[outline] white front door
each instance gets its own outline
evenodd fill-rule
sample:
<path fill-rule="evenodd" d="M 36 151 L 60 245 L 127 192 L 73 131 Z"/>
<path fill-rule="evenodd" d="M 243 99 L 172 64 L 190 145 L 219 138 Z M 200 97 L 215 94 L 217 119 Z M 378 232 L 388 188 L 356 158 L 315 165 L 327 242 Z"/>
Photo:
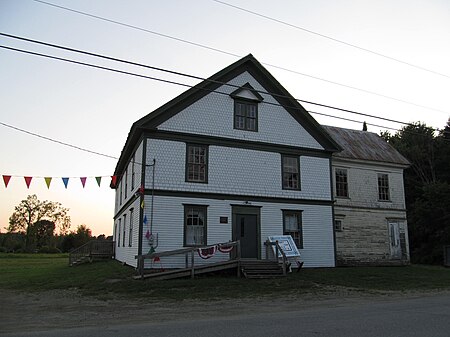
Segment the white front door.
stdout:
<path fill-rule="evenodd" d="M 389 222 L 389 228 L 390 244 L 390 248 L 391 258 L 394 259 L 401 259 L 402 255 L 401 247 L 400 242 L 400 234 L 399 223 L 397 222 Z"/>

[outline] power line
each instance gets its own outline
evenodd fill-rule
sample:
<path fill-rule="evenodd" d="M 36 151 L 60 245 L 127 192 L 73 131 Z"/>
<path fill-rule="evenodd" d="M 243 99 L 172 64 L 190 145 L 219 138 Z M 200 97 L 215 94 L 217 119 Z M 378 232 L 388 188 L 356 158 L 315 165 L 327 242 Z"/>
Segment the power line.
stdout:
<path fill-rule="evenodd" d="M 44 54 L 19 49 L 0 45 L 1 48 L 57 60 L 95 68 L 143 78 L 191 88 L 195 86 L 187 84 L 134 73 L 107 67 L 100 66 L 92 64 Z M 273 93 L 257 90 L 257 92 L 264 94 L 293 99 L 298 101 L 354 114 L 358 115 L 406 125 L 411 125 L 413 124 L 394 120 L 354 111 L 313 102 L 297 99 L 290 96 L 285 96 Z M 200 77 L 172 71 L 166 69 L 149 66 L 97 54 L 81 51 L 75 49 L 39 42 L 40 43 L 68 50 L 105 58 L 113 60 L 167 72 L 183 76 L 199 79 L 204 79 Z M 362 123 L 362 121 L 358 121 L 338 116 L 336 116 L 310 111 L 310 113 L 357 123 Z M 263 101 L 261 103 L 275 106 L 279 106 L 284 108 L 299 109 L 298 107 L 285 105 Z M 207 79 L 203 80 L 224 85 L 231 86 L 235 88 L 239 86 L 223 82 Z M 199 88 L 199 89 L 210 92 L 225 95 L 230 95 L 227 93 L 218 91 L 213 89 Z M 397 131 L 402 131 L 399 129 L 393 128 L 370 123 L 366 123 L 369 125 Z M 441 131 L 440 129 L 429 127 L 430 130 L 437 131 Z M 411 131 L 406 131 L 406 132 L 420 135 L 422 134 Z M 8 34 L 0 33 L 0 35 L 8 36 Z M 63 142 L 55 141 L 61 143 Z"/>
<path fill-rule="evenodd" d="M 57 60 L 75 64 L 82 65 L 95 68 L 138 77 L 162 82 L 191 88 L 195 86 L 193 85 L 187 84 L 144 75 L 96 65 L 84 62 L 77 61 L 59 57 L 10 47 L 0 45 L 1 48 L 33 55 Z M 406 125 L 411 125 L 413 124 L 367 114 L 345 109 L 312 102 L 304 101 L 297 99 L 297 101 L 305 102 L 328 108 L 363 116 Z M 264 101 L 260 103 L 298 110 L 300 108 L 293 106 L 288 106 L 270 102 Z M 227 93 L 212 89 L 202 88 L 198 88 L 201 90 L 224 95 L 230 95 Z M 260 93 L 276 96 L 294 99 L 292 96 L 284 96 L 272 93 L 261 91 L 257 91 Z M 217 83 L 227 85 L 234 87 L 240 87 L 233 85 L 223 82 L 211 81 Z M 348 119 L 336 116 L 328 115 L 329 116 L 337 119 L 348 120 Z M 435 131 L 441 131 L 437 128 L 429 128 Z M 320 114 L 316 112 L 310 112 L 314 114 Z M 383 127 L 388 129 L 394 129 L 388 127 Z M 382 127 L 382 126 L 371 124 L 375 126 Z M 401 130 L 395 129 L 394 130 L 400 131 Z M 325 114 L 321 114 L 322 115 L 326 116 Z"/>
<path fill-rule="evenodd" d="M 234 57 L 240 58 L 243 56 L 240 55 L 209 46 L 184 39 L 161 33 L 151 30 L 121 22 L 85 12 L 62 6 L 41 0 L 33 0 L 33 1 L 60 9 L 68 11 L 96 19 L 115 24 L 129 28 L 156 35 L 161 37 L 170 39 L 202 48 Z M 353 86 L 329 80 L 297 71 L 273 64 L 261 62 L 263 65 L 295 74 L 307 77 L 324 82 L 372 95 L 414 106 L 448 114 L 448 112 L 438 109 L 418 104 L 401 99 L 396 98 L 391 96 L 360 88 Z"/>
<path fill-rule="evenodd" d="M 4 33 L 0 33 L 1 36 L 22 40 L 64 50 L 83 54 L 132 65 L 177 75 L 195 79 L 233 87 L 234 88 L 239 88 L 239 86 L 223 82 L 212 80 L 189 74 L 174 71 L 162 68 L 129 61 L 99 54 L 80 50 L 58 45 L 17 36 Z M 141 75 L 133 73 L 116 70 L 109 68 L 72 60 L 39 53 L 32 52 L 10 47 L 0 46 L 0 47 L 11 50 L 54 59 L 97 68 L 105 70 L 115 71 L 120 73 L 147 78 L 150 79 L 188 87 L 192 87 L 192 86 L 173 81 L 169 81 L 153 77 Z M 405 125 L 409 125 L 409 123 L 387 118 L 380 117 L 368 114 L 324 104 L 300 99 L 295 99 L 300 102 L 327 108 L 349 113 L 382 120 Z M 292 98 L 285 96 L 268 92 L 256 90 L 258 93 L 270 95 L 283 98 Z"/>
<path fill-rule="evenodd" d="M 231 4 L 223 1 L 217 0 L 211 0 L 217 3 L 254 15 L 283 25 L 303 31 L 332 41 L 369 53 L 402 64 L 427 72 L 444 77 L 450 78 L 450 76 L 446 74 L 417 65 L 389 56 L 385 54 L 368 49 L 342 40 L 304 28 L 266 15 Z"/>
<path fill-rule="evenodd" d="M 29 131 L 7 124 L 3 122 L 0 122 L 0 125 L 10 128 L 17 131 L 43 139 L 62 145 L 93 154 L 105 157 L 118 160 L 119 158 L 106 154 L 94 151 L 61 141 L 45 136 Z"/>

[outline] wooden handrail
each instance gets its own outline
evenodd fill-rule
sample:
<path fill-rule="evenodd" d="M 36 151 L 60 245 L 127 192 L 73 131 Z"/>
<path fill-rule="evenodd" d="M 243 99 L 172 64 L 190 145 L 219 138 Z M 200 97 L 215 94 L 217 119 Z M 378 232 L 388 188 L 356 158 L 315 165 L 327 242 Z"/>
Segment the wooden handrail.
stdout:
<path fill-rule="evenodd" d="M 151 259 L 155 258 L 172 256 L 176 255 L 185 254 L 185 259 L 186 269 L 191 268 L 191 277 L 193 278 L 195 274 L 195 254 L 199 249 L 203 249 L 214 246 L 223 247 L 229 247 L 231 246 L 236 247 L 236 253 L 234 258 L 239 264 L 240 258 L 240 240 L 222 243 L 218 243 L 210 245 L 204 246 L 183 248 L 170 251 L 154 252 L 149 254 L 137 255 L 136 254 L 135 259 L 139 260 L 137 262 L 137 270 L 142 279 L 144 276 L 144 268 L 146 259 Z M 188 256 L 190 253 L 190 267 L 188 264 Z M 238 271 L 238 277 L 240 274 L 240 265 Z"/>
<path fill-rule="evenodd" d="M 268 252 L 268 246 L 275 246 L 275 257 L 276 261 L 278 261 L 280 253 L 281 253 L 282 262 L 283 274 L 284 275 L 286 275 L 287 271 L 286 269 L 287 263 L 287 257 L 284 251 L 280 245 L 279 244 L 278 240 L 274 242 L 272 242 L 268 240 L 267 239 L 265 243 L 266 247 L 266 258 L 267 260 L 269 255 Z"/>
<path fill-rule="evenodd" d="M 108 240 L 92 240 L 79 247 L 74 249 L 69 252 L 69 265 L 73 265 L 76 262 L 81 258 L 85 257 L 91 259 L 96 256 L 109 255 L 113 256 L 114 252 L 114 241 Z"/>

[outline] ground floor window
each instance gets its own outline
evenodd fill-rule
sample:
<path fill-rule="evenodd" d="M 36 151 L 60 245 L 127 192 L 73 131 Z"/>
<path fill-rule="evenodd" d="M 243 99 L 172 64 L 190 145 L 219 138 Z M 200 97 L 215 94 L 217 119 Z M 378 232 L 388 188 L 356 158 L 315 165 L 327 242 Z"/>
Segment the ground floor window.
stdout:
<path fill-rule="evenodd" d="M 184 205 L 184 246 L 202 246 L 207 244 L 207 206 L 199 205 Z"/>
<path fill-rule="evenodd" d="M 340 232 L 343 230 L 343 220 L 341 219 L 335 219 L 334 221 L 334 225 L 335 231 Z"/>
<path fill-rule="evenodd" d="M 303 249 L 302 219 L 302 211 L 283 210 L 283 235 L 290 235 L 293 239 L 298 249 Z"/>

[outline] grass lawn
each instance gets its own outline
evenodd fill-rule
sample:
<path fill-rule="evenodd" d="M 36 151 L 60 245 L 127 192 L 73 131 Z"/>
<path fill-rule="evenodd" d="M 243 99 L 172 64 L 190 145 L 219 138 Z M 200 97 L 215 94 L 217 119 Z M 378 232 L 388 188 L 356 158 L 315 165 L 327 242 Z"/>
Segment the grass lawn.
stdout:
<path fill-rule="evenodd" d="M 329 291 L 330 287 L 347 287 L 365 292 L 384 291 L 413 291 L 450 290 L 450 270 L 443 267 L 414 265 L 406 267 L 372 267 L 313 269 L 304 269 L 297 273 L 290 274 L 285 278 L 278 279 L 256 280 L 239 279 L 234 276 L 202 276 L 194 280 L 184 279 L 163 281 L 135 280 L 130 277 L 134 274 L 134 269 L 122 265 L 116 261 L 103 261 L 72 267 L 68 267 L 68 256 L 64 254 L 55 255 L 49 254 L 8 254 L 0 253 L 0 289 L 6 289 L 31 292 L 58 289 L 75 289 L 86 295 L 94 295 L 107 298 L 113 295 L 121 295 L 129 297 L 182 300 L 187 299 L 200 299 L 209 300 L 213 299 L 311 294 Z"/>

